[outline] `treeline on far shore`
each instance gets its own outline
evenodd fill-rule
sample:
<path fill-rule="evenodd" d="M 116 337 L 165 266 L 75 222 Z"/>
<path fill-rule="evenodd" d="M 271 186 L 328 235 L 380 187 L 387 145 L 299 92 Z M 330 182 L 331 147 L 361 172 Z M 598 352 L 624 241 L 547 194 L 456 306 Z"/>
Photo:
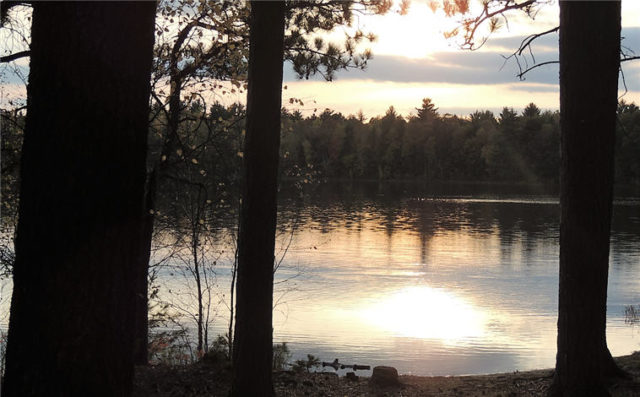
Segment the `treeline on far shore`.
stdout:
<path fill-rule="evenodd" d="M 531 102 L 521 113 L 507 106 L 497 115 L 489 111 L 477 111 L 466 117 L 440 113 L 428 97 L 411 117 L 402 117 L 391 106 L 384 115 L 366 119 L 361 114 L 346 116 L 328 109 L 306 117 L 298 111 L 283 110 L 280 167 L 282 177 L 315 180 L 329 178 L 383 180 L 406 179 L 429 181 L 463 181 L 557 183 L 559 177 L 560 145 L 559 112 L 543 111 Z M 162 190 L 172 191 L 186 179 L 191 186 L 195 182 L 209 186 L 209 195 L 233 195 L 241 172 L 245 107 L 236 103 L 228 107 L 217 103 L 207 108 L 195 101 L 181 108 L 181 121 L 178 127 L 178 157 L 166 164 L 169 177 Z M 619 102 L 616 134 L 616 182 L 620 184 L 640 184 L 640 108 L 632 103 Z M 2 148 L 3 211 L 15 203 L 24 115 L 3 111 Z M 163 162 L 163 149 L 170 137 L 166 132 L 168 122 L 159 115 L 151 120 L 148 163 Z"/>
<path fill-rule="evenodd" d="M 303 171 L 324 177 L 382 179 L 462 180 L 546 183 L 557 182 L 559 177 L 560 143 L 559 112 L 542 111 L 532 102 L 520 113 L 506 106 L 499 115 L 486 111 L 476 111 L 466 118 L 440 113 L 430 99 L 425 99 L 414 117 L 401 117 L 392 107 L 382 116 L 365 120 L 362 115 L 346 117 L 328 109 L 317 115 L 304 117 L 298 112 L 284 113 L 281 149 L 282 170 Z M 640 110 L 637 105 L 621 102 L 618 107 L 616 170 L 616 182 L 626 184 L 640 184 Z"/>

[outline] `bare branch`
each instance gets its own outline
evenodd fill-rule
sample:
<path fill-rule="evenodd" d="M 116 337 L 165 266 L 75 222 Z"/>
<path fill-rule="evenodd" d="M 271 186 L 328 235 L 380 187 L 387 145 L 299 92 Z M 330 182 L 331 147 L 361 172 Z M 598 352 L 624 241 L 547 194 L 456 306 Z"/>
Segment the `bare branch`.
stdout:
<path fill-rule="evenodd" d="M 24 50 L 26 51 L 22 51 L 8 55 L 0 57 L 0 63 L 6 63 L 17 60 L 18 59 L 30 56 L 30 50 Z"/>
<path fill-rule="evenodd" d="M 517 74 L 518 78 L 523 79 L 524 79 L 524 75 L 530 71 L 540 67 L 543 66 L 551 64 L 557 64 L 560 62 L 558 61 L 548 61 L 546 62 L 538 63 L 524 70 Z"/>
<path fill-rule="evenodd" d="M 527 48 L 531 49 L 531 44 L 537 39 L 540 37 L 544 36 L 551 33 L 558 32 L 559 30 L 559 26 L 558 26 L 543 32 L 539 33 L 530 35 L 525 38 L 521 43 L 519 49 L 515 52 L 519 55 L 522 55 L 522 52 Z"/>
<path fill-rule="evenodd" d="M 548 34 L 559 32 L 559 26 L 543 32 L 532 34 L 524 38 L 517 50 L 508 56 L 502 56 L 505 60 L 503 66 L 511 59 L 514 59 L 519 69 L 517 76 L 520 80 L 524 80 L 525 74 L 532 70 L 545 65 L 558 63 L 558 61 L 550 61 L 539 63 L 536 62 L 532 47 L 533 42 L 537 39 Z M 523 54 L 525 50 L 528 50 L 533 62 L 533 66 L 529 66 L 526 56 Z M 524 66 L 521 62 L 520 59 L 524 60 Z"/>

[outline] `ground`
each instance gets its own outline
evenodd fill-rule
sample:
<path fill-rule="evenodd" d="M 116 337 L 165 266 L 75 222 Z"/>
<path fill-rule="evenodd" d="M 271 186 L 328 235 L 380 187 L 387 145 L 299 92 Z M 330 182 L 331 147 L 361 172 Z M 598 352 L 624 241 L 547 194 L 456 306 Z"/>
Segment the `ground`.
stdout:
<path fill-rule="evenodd" d="M 361 378 L 350 380 L 331 373 L 296 373 L 285 371 L 274 373 L 274 379 L 277 396 L 455 396 L 500 396 L 504 397 L 519 396 L 544 396 L 546 391 L 552 380 L 552 369 L 543 370 L 474 376 L 429 377 L 409 376 L 399 376 L 402 386 L 389 388 L 381 388 L 369 385 L 369 378 Z M 230 369 L 227 364 L 219 362 L 205 362 L 187 366 L 171 367 L 163 366 L 137 367 L 134 397 L 203 396 L 228 396 L 230 382 Z M 617 363 L 632 375 L 633 379 L 616 382 L 610 385 L 609 390 L 613 396 L 640 396 L 640 351 L 630 355 L 616 358 Z"/>

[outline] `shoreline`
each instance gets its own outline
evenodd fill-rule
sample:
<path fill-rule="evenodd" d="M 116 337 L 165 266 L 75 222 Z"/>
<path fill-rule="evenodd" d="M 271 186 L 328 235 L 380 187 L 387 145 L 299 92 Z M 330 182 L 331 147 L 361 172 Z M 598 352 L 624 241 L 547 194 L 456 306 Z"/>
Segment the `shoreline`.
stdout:
<path fill-rule="evenodd" d="M 339 377 L 334 373 L 321 372 L 315 373 L 296 373 L 292 371 L 284 371 L 274 372 L 274 385 L 277 396 L 432 396 L 545 396 L 553 378 L 553 369 L 540 369 L 528 371 L 479 375 L 449 376 L 429 376 L 399 375 L 401 386 L 381 387 L 370 385 L 368 377 L 358 377 L 354 379 Z M 134 391 L 134 397 L 151 396 L 157 397 L 174 396 L 228 396 L 231 376 L 229 363 L 219 362 L 201 362 L 190 365 L 178 367 L 159 366 L 155 367 L 137 367 Z M 615 358 L 616 363 L 631 375 L 631 380 L 617 380 L 608 387 L 612 396 L 640 396 L 640 351 L 632 354 Z"/>

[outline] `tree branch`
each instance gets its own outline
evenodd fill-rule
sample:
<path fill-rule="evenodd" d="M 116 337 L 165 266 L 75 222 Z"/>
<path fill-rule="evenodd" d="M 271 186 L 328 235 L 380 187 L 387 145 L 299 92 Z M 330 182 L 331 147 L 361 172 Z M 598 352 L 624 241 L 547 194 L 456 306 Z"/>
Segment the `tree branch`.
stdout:
<path fill-rule="evenodd" d="M 539 67 L 550 64 L 558 63 L 558 61 L 549 61 L 537 64 L 531 47 L 532 43 L 537 39 L 548 34 L 558 32 L 560 27 L 558 26 L 546 31 L 530 35 L 524 38 L 517 50 L 507 57 L 503 56 L 505 60 L 503 67 L 509 59 L 515 59 L 519 72 L 517 76 L 520 80 L 524 80 L 524 75 L 530 71 Z M 529 67 L 526 57 L 523 53 L 527 48 L 531 56 L 533 62 L 533 66 Z M 520 57 L 522 57 L 524 61 L 524 67 L 520 61 Z"/>
<path fill-rule="evenodd" d="M 494 17 L 503 14 L 508 11 L 512 10 L 525 8 L 534 4 L 538 0 L 528 0 L 521 3 L 516 3 L 509 5 L 507 5 L 497 10 L 489 12 L 489 4 L 486 3 L 481 15 L 475 18 L 464 21 L 462 25 L 466 26 L 465 41 L 462 46 L 465 46 L 472 50 L 482 47 L 486 41 L 485 38 L 480 45 L 474 48 L 473 41 L 476 32 L 480 25 Z"/>
<path fill-rule="evenodd" d="M 536 64 L 520 72 L 520 73 L 516 76 L 522 80 L 524 79 L 524 75 L 530 71 L 539 67 L 551 64 L 557 64 L 560 62 L 558 61 L 546 61 L 548 62 L 544 62 Z"/>
<path fill-rule="evenodd" d="M 545 35 L 559 31 L 559 26 L 558 26 L 543 32 L 539 33 L 530 35 L 528 36 L 522 41 L 520 46 L 517 52 L 518 55 L 522 55 L 522 53 L 528 46 L 529 50 L 532 43 L 532 42 L 541 37 Z"/>
<path fill-rule="evenodd" d="M 7 63 L 21 58 L 30 56 L 30 50 L 24 50 L 26 51 L 22 51 L 8 55 L 0 57 L 0 63 Z"/>

